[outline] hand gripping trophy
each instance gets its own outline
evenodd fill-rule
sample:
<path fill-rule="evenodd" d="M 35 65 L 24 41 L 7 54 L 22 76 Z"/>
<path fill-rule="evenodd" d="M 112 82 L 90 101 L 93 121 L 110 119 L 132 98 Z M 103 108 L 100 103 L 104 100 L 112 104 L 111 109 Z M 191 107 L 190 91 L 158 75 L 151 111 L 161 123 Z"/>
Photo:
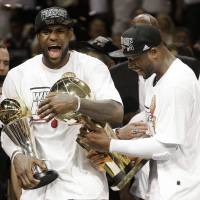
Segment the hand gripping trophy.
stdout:
<path fill-rule="evenodd" d="M 120 190 L 125 187 L 127 183 L 131 180 L 136 173 L 147 161 L 137 157 L 133 163 L 127 156 L 117 153 L 108 153 L 102 164 L 98 165 L 99 170 L 102 171 L 102 165 L 105 172 L 107 173 L 109 182 L 112 190 L 116 191 Z M 63 75 L 63 77 L 54 84 L 50 90 L 50 92 L 60 92 L 67 93 L 73 95 L 80 97 L 78 98 L 92 99 L 91 92 L 89 87 L 86 83 L 81 80 L 77 78 L 75 74 L 71 72 L 68 72 Z M 68 123 L 92 124 L 94 126 L 101 127 L 105 129 L 108 136 L 112 138 L 116 136 L 115 135 L 112 129 L 108 123 L 99 122 L 95 121 L 88 116 L 86 116 L 78 112 L 67 112 L 69 113 L 57 115 L 57 118 L 62 120 Z M 87 145 L 80 142 L 82 136 L 79 134 L 77 141 L 82 147 L 88 151 L 90 151 L 90 147 Z"/>
<path fill-rule="evenodd" d="M 24 154 L 32 157 L 37 158 L 37 152 L 35 147 L 35 143 L 33 135 L 31 133 L 30 122 L 30 118 L 31 116 L 27 109 L 22 103 L 22 102 L 12 99 L 5 99 L 1 102 L 0 107 L 0 119 L 4 125 L 3 130 L 7 135 L 17 146 L 21 147 L 22 151 Z M 40 180 L 39 184 L 35 187 L 29 189 L 34 189 L 39 188 L 50 183 L 55 180 L 58 176 L 57 172 L 53 170 L 49 170 L 43 171 L 36 165 L 34 165 L 32 169 L 34 176 L 37 180 Z"/>

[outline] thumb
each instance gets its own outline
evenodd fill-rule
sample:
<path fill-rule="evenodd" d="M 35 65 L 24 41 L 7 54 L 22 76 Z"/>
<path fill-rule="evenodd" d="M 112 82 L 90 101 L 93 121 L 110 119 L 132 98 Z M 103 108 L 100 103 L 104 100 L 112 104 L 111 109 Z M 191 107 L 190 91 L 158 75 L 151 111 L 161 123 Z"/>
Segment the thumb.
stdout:
<path fill-rule="evenodd" d="M 35 159 L 33 162 L 34 164 L 39 166 L 41 169 L 42 170 L 47 170 L 47 167 L 44 161 L 43 160 Z"/>
<path fill-rule="evenodd" d="M 81 119 L 83 126 L 84 124 L 84 127 L 90 131 L 95 130 L 96 126 L 96 124 L 91 120 L 93 119 L 91 119 L 87 116 L 83 115 L 82 117 L 81 115 Z"/>

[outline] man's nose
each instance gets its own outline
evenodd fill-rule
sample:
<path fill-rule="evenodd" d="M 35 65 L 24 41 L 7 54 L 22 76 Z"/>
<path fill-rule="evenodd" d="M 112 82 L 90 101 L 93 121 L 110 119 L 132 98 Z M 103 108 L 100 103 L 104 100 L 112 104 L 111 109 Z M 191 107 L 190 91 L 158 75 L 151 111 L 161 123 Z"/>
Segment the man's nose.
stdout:
<path fill-rule="evenodd" d="M 4 63 L 0 61 L 0 69 L 2 72 L 5 68 L 5 64 Z"/>
<path fill-rule="evenodd" d="M 49 39 L 52 40 L 56 40 L 57 38 L 57 33 L 54 31 L 52 31 L 49 36 Z"/>

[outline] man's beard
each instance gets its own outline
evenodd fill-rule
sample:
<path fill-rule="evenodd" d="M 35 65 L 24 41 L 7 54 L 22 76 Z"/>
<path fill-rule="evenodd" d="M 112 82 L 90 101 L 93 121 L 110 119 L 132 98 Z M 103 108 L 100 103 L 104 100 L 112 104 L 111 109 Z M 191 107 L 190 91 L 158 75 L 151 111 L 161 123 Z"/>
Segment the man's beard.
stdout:
<path fill-rule="evenodd" d="M 63 59 L 64 61 L 65 56 L 67 56 L 69 50 L 69 46 L 66 46 L 61 54 L 61 56 L 58 62 L 61 63 L 62 63 Z M 53 66 L 54 64 L 52 61 L 52 60 L 49 59 L 49 55 L 48 52 L 44 51 L 43 50 L 43 55 L 45 59 L 47 62 L 52 64 Z"/>

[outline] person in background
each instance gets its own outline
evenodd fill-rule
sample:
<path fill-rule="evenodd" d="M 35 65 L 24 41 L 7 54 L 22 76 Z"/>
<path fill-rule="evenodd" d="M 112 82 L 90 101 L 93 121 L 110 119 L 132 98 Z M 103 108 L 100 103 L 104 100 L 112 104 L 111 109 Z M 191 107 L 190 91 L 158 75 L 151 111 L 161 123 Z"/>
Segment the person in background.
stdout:
<path fill-rule="evenodd" d="M 168 14 L 161 13 L 156 16 L 159 26 L 161 33 L 161 34 L 163 41 L 167 44 L 165 45 L 169 45 L 173 43 L 173 37 L 175 29 L 175 26 L 169 14 Z"/>
<path fill-rule="evenodd" d="M 10 175 L 10 161 L 8 156 L 6 155 L 1 146 L 0 147 L 0 199 L 5 200 L 7 199 L 8 195 L 8 190 Z M 0 97 L 2 93 L 2 88 L 3 82 L 9 70 L 9 54 L 7 48 L 3 42 L 3 41 L 0 40 Z M 3 125 L 0 121 L 0 135 Z"/>
<path fill-rule="evenodd" d="M 7 74 L 9 70 L 9 63 L 10 59 L 8 50 L 6 46 L 3 41 L 0 40 L 0 76 L 4 76 L 4 78 Z"/>
<path fill-rule="evenodd" d="M 71 41 L 70 44 L 70 49 L 76 50 L 78 51 L 94 57 L 102 61 L 108 68 L 108 69 L 114 65 L 122 59 L 116 60 L 118 59 L 114 59 L 109 56 L 109 52 L 115 51 L 119 48 L 115 46 L 110 39 L 102 36 L 99 36 L 95 38 L 91 41 Z M 122 60 L 124 60 L 123 58 Z"/>
<path fill-rule="evenodd" d="M 127 124 L 132 117 L 133 116 L 137 113 L 139 108 L 138 97 L 138 78 L 137 73 L 130 70 L 127 66 L 127 59 L 125 58 L 119 58 L 110 56 L 110 52 L 111 53 L 116 51 L 120 49 L 115 45 L 113 43 L 111 39 L 103 37 L 104 36 L 99 36 L 92 41 L 90 41 L 72 42 L 70 46 L 72 46 L 69 48 L 75 49 L 78 51 L 82 52 L 97 58 L 99 59 L 106 64 L 109 69 L 112 78 L 117 89 L 118 90 L 123 102 L 124 110 L 123 125 Z"/>
<path fill-rule="evenodd" d="M 88 30 L 89 40 L 91 41 L 95 39 L 95 38 L 99 36 L 107 37 L 111 36 L 110 35 L 108 20 L 107 22 L 104 16 L 93 15 L 95 16 L 91 16 L 91 17 L 88 23 Z"/>
<path fill-rule="evenodd" d="M 12 68 L 20 64 L 26 60 L 30 58 L 31 54 L 30 46 L 30 42 L 27 37 L 26 38 L 23 34 L 25 22 L 24 24 L 23 20 L 21 20 L 25 18 L 21 16 L 23 14 L 14 14 L 10 19 L 10 32 L 5 38 L 5 42 L 10 54 L 10 68 Z"/>

